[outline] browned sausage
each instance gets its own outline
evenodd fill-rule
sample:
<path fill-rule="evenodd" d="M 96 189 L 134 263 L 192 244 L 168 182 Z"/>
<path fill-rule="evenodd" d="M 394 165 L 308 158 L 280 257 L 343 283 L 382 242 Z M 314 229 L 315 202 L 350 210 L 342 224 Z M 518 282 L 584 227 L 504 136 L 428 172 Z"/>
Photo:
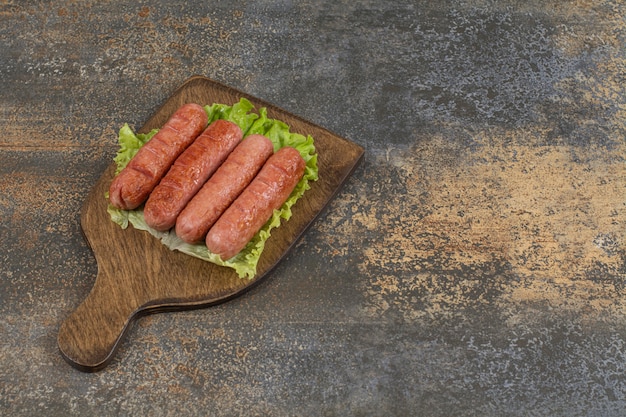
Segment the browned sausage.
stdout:
<path fill-rule="evenodd" d="M 144 218 L 147 224 L 156 230 L 163 231 L 168 230 L 175 225 L 178 216 L 188 202 L 204 184 L 207 180 L 223 162 L 241 140 L 243 135 L 242 130 L 235 123 L 224 120 L 216 120 L 207 127 L 204 131 L 176 160 L 170 169 L 153 191 L 146 202 L 144 209 Z"/>
<path fill-rule="evenodd" d="M 298 151 L 294 148 L 284 146 L 269 158 L 253 181 L 246 188 L 217 221 L 209 231 L 205 240 L 207 248 L 212 252 L 219 255 L 223 260 L 229 259 L 241 251 L 251 239 L 271 217 L 274 209 L 279 209 L 287 199 L 303 175 L 305 168 L 305 162 Z"/>
<path fill-rule="evenodd" d="M 112 205 L 120 209 L 131 210 L 136 208 L 145 202 L 151 192 L 168 170 L 177 157 L 191 144 L 207 125 L 208 119 L 205 110 L 198 104 L 190 103 L 184 105 L 177 110 L 164 125 L 137 153 L 129 162 L 125 168 L 113 179 L 109 191 L 109 199 Z"/>
<path fill-rule="evenodd" d="M 204 239 L 209 229 L 226 209 L 252 180 L 266 161 L 273 154 L 273 143 L 265 136 L 253 134 L 247 137 L 238 145 L 198 192 L 189 202 L 179 215 L 176 221 L 176 234 L 183 240 L 189 243 L 194 243 Z"/>

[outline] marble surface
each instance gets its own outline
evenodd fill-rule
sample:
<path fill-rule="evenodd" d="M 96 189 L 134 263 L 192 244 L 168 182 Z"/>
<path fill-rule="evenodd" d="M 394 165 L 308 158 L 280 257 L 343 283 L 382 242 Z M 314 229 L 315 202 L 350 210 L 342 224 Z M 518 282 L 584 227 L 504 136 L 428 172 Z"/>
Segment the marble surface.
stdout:
<path fill-rule="evenodd" d="M 233 1 L 10 1 L 0 1 L 0 335 L 0 415 L 127 416 L 620 416 L 626 414 L 626 145 L 626 4 L 620 0 L 518 1 Z M 80 205 L 116 152 L 116 132 L 124 122 L 139 128 L 181 83 L 194 74 L 207 76 L 275 104 L 365 147 L 365 159 L 325 212 L 269 277 L 244 296 L 208 309 L 148 316 L 137 321 L 108 367 L 93 375 L 70 368 L 60 355 L 55 341 L 60 323 L 82 302 L 93 284 L 97 266 L 80 232 Z"/>

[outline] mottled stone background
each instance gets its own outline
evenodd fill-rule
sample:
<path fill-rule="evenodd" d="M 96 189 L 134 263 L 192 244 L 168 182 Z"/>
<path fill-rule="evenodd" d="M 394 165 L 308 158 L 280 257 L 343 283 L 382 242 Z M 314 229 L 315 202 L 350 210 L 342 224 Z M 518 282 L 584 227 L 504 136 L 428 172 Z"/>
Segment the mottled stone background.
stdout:
<path fill-rule="evenodd" d="M 319 1 L 2 1 L 0 10 L 0 415 L 199 416 L 621 416 L 626 415 L 626 6 L 622 0 Z M 145 317 L 129 333 L 112 364 L 97 374 L 81 374 L 63 361 L 55 344 L 59 325 L 88 294 L 98 268 L 80 232 L 79 211 L 86 196 L 115 153 L 117 129 L 126 122 L 138 128 L 184 80 L 202 74 L 269 101 L 364 146 L 366 158 L 331 205 L 269 278 L 245 296 L 210 309 Z"/>

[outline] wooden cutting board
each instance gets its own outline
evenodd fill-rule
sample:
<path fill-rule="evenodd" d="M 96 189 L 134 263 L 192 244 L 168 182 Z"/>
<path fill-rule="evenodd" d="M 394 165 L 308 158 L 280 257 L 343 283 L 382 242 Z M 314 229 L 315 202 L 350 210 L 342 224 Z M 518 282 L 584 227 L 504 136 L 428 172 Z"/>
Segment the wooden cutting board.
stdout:
<path fill-rule="evenodd" d="M 124 335 L 138 317 L 151 313 L 206 307 L 230 300 L 257 284 L 285 255 L 333 197 L 361 160 L 364 152 L 363 148 L 326 130 L 268 103 L 207 78 L 196 76 L 187 80 L 139 130 L 142 134 L 163 125 L 173 112 L 186 102 L 194 102 L 202 105 L 216 103 L 235 104 L 242 96 L 251 101 L 257 110 L 261 107 L 267 107 L 268 117 L 285 121 L 293 132 L 313 135 L 318 155 L 319 178 L 295 205 L 291 219 L 272 231 L 258 265 L 257 274 L 253 279 L 239 278 L 232 269 L 215 265 L 178 252 L 169 250 L 147 232 L 137 230 L 130 226 L 124 230 L 112 222 L 107 211 L 107 202 L 104 196 L 114 175 L 115 165 L 111 164 L 91 191 L 83 206 L 81 214 L 81 227 L 96 259 L 98 271 L 93 288 L 85 300 L 61 325 L 58 336 L 58 343 L 62 356 L 77 369 L 90 372 L 102 369 L 110 362 Z"/>

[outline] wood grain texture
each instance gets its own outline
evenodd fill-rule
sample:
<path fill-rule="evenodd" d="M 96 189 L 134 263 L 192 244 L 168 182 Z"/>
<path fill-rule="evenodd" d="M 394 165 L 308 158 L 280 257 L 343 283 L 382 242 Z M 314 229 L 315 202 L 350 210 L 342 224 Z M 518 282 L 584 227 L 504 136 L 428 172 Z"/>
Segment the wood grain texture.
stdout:
<path fill-rule="evenodd" d="M 249 99 L 257 108 L 266 107 L 270 118 L 280 119 L 290 125 L 291 131 L 313 135 L 318 153 L 319 178 L 296 204 L 291 219 L 273 231 L 258 264 L 257 275 L 251 280 L 239 278 L 233 270 L 215 265 L 168 249 L 152 236 L 131 226 L 124 230 L 110 220 L 104 195 L 114 175 L 115 165 L 111 164 L 92 190 L 83 207 L 81 215 L 81 227 L 98 263 L 98 272 L 93 288 L 85 300 L 60 326 L 58 344 L 63 357 L 73 366 L 83 371 L 98 371 L 110 362 L 123 336 L 136 318 L 149 313 L 205 307 L 232 299 L 258 283 L 285 255 L 333 197 L 362 158 L 364 151 L 362 147 L 272 105 L 204 77 L 196 76 L 186 81 L 144 125 L 139 131 L 144 132 L 161 126 L 178 107 L 187 102 L 203 104 L 222 103 L 233 104 L 243 97 Z"/>

